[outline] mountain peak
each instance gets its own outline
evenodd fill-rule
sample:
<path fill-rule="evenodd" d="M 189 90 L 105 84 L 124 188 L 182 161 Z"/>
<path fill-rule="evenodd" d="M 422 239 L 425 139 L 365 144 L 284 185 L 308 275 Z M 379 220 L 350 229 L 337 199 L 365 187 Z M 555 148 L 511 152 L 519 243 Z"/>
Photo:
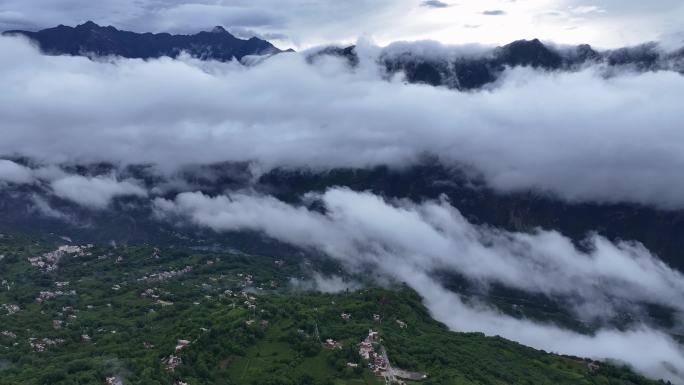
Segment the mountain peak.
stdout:
<path fill-rule="evenodd" d="M 96 28 L 100 28 L 100 26 L 96 23 L 90 20 L 89 20 L 84 23 L 76 26 L 76 28 L 85 28 L 89 29 Z"/>
<path fill-rule="evenodd" d="M 227 33 L 228 32 L 224 27 L 220 26 L 216 26 L 209 32 L 219 34 Z"/>
<path fill-rule="evenodd" d="M 186 52 L 195 57 L 221 61 L 240 60 L 243 56 L 272 54 L 283 52 L 267 41 L 259 39 L 242 40 L 234 37 L 223 26 L 216 26 L 211 30 L 192 35 L 181 35 L 141 33 L 118 30 L 111 26 L 103 27 L 92 21 L 88 21 L 75 27 L 65 27 L 45 29 L 37 32 L 19 31 L 7 31 L 6 33 L 25 35 L 38 43 L 43 52 L 51 54 L 60 54 L 81 55 L 85 52 L 106 56 L 112 55 L 130 58 L 155 58 L 163 56 L 176 57 L 182 52 Z"/>

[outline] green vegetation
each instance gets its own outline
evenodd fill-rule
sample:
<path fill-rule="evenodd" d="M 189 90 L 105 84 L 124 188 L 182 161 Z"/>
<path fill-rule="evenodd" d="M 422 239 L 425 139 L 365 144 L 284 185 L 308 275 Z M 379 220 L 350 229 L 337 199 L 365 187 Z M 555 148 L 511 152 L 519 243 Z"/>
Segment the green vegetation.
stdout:
<path fill-rule="evenodd" d="M 428 385 L 447 384 L 656 384 L 625 369 L 600 362 L 596 367 L 584 360 L 545 353 L 501 338 L 493 338 L 475 333 L 453 333 L 432 319 L 416 294 L 405 286 L 389 290 L 373 288 L 338 294 L 305 293 L 288 290 L 290 277 L 302 277 L 313 271 L 336 271 L 327 261 L 304 262 L 295 257 L 283 260 L 230 252 L 210 252 L 186 250 L 158 250 L 149 246 L 109 247 L 97 246 L 61 256 L 56 269 L 48 272 L 30 264 L 28 259 L 55 250 L 57 245 L 40 243 L 17 236 L 0 237 L 0 332 L 8 332 L 0 336 L 0 384 L 104 384 L 108 377 L 120 377 L 125 384 L 173 384 L 180 380 L 191 385 L 210 384 L 288 385 L 293 384 L 368 385 L 383 384 L 360 359 L 357 346 L 371 328 L 378 331 L 395 367 L 428 373 L 429 378 L 421 383 Z M 326 349 L 319 342 L 331 338 L 341 343 L 341 349 Z M 167 369 L 169 356 L 178 356 L 182 362 L 172 371 Z M 340 317 L 342 312 L 352 314 L 348 321 Z M 382 321 L 373 320 L 376 313 Z"/>

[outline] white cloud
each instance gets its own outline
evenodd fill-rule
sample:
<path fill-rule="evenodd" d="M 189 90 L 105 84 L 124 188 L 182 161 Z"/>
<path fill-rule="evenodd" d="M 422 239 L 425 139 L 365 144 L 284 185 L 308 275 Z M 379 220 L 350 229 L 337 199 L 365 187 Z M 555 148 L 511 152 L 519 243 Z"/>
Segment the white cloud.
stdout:
<path fill-rule="evenodd" d="M 0 154 L 29 156 L 51 162 L 108 161 L 116 163 L 153 163 L 169 168 L 179 165 L 227 161 L 256 162 L 265 167 L 364 167 L 377 164 L 404 165 L 430 153 L 448 163 L 465 164 L 482 173 L 489 184 L 502 191 L 538 189 L 572 201 L 632 202 L 672 209 L 684 207 L 684 180 L 678 176 L 684 164 L 684 133 L 677 124 L 684 116 L 678 99 L 684 90 L 684 77 L 675 72 L 625 73 L 605 80 L 593 67 L 576 73 L 545 73 L 523 68 L 509 71 L 498 86 L 488 91 L 465 93 L 383 79 L 372 61 L 380 49 L 367 45 L 358 47 L 364 60 L 360 69 L 351 72 L 340 60 L 321 60 L 312 66 L 299 54 L 280 55 L 249 69 L 234 63 L 206 63 L 193 60 L 115 60 L 111 62 L 94 62 L 84 58 L 42 56 L 19 39 L 0 38 L 0 49 L 8 54 L 0 58 L 0 79 L 6 91 L 0 95 L 2 141 Z M 449 51 L 473 54 L 483 48 L 435 48 L 434 44 L 424 51 Z M 429 45 L 417 44 L 412 50 Z"/>
<path fill-rule="evenodd" d="M 74 222 L 73 218 L 67 214 L 59 210 L 52 207 L 46 199 L 36 194 L 32 194 L 31 198 L 33 205 L 33 209 L 37 211 L 40 214 L 46 217 L 56 219 L 67 222 Z"/>
<path fill-rule="evenodd" d="M 3 159 L 0 159 L 0 183 L 5 182 L 15 184 L 25 184 L 33 182 L 34 178 L 33 174 L 31 169 L 11 161 Z"/>
<path fill-rule="evenodd" d="M 290 278 L 290 284 L 293 289 L 306 291 L 311 290 L 327 293 L 339 293 L 348 290 L 352 291 L 360 288 L 362 286 L 357 282 L 346 280 L 339 276 L 325 276 L 319 273 L 314 273 L 311 280 L 295 278 Z"/>
<path fill-rule="evenodd" d="M 679 368 L 684 367 L 684 352 L 681 346 L 667 334 L 645 326 L 638 326 L 629 330 L 601 329 L 590 335 L 579 334 L 551 324 L 545 324 L 523 319 L 516 319 L 484 306 L 468 306 L 456 295 L 439 286 L 431 279 L 421 274 L 410 273 L 402 276 L 424 297 L 427 306 L 435 318 L 443 322 L 453 330 L 482 332 L 488 335 L 498 335 L 515 340 L 523 344 L 555 353 L 600 359 L 609 359 L 628 364 L 641 373 L 656 379 L 665 379 L 677 384 L 684 384 L 684 378 Z M 642 346 L 649 346 L 649 354 L 643 354 Z"/>
<path fill-rule="evenodd" d="M 553 231 L 538 231 L 532 234 L 506 232 L 473 226 L 446 201 L 417 204 L 402 201 L 392 205 L 371 194 L 338 188 L 329 190 L 321 196 L 312 195 L 309 199 L 320 198 L 328 210 L 326 214 L 313 212 L 304 207 L 291 206 L 271 197 L 239 193 L 228 196 L 209 197 L 201 193 L 181 193 L 172 201 L 157 198 L 154 203 L 161 213 L 173 213 L 186 217 L 196 224 L 210 227 L 216 231 L 233 230 L 263 231 L 270 236 L 289 243 L 320 249 L 353 265 L 362 265 L 372 260 L 380 265 L 390 260 L 390 265 L 414 264 L 417 270 L 430 271 L 434 269 L 455 271 L 479 282 L 498 283 L 530 292 L 541 293 L 553 298 L 568 298 L 578 301 L 578 310 L 594 316 L 626 303 L 648 302 L 673 307 L 684 314 L 684 277 L 661 262 L 640 245 L 625 242 L 614 244 L 599 236 L 591 236 L 586 242 L 592 251 L 586 252 L 578 250 L 569 239 Z"/>
<path fill-rule="evenodd" d="M 431 275 L 435 271 L 455 271 L 475 281 L 486 283 L 496 282 L 532 293 L 541 293 L 561 301 L 566 300 L 583 317 L 615 316 L 617 312 L 632 311 L 631 306 L 643 302 L 661 304 L 675 309 L 680 315 L 684 310 L 684 277 L 659 261 L 641 246 L 627 243 L 613 244 L 599 237 L 589 238 L 590 250 L 585 252 L 575 248 L 570 240 L 553 231 L 539 231 L 533 234 L 512 233 L 471 225 L 446 201 L 415 203 L 404 201 L 388 202 L 369 193 L 360 193 L 341 188 L 333 188 L 321 195 L 311 194 L 308 199 L 320 199 L 326 211 L 322 213 L 286 204 L 271 197 L 243 193 L 213 197 L 197 193 L 181 193 L 173 200 L 155 199 L 156 208 L 162 215 L 189 219 L 193 223 L 220 231 L 244 230 L 259 231 L 279 240 L 301 247 L 315 249 L 341 261 L 350 269 L 372 266 L 382 274 L 407 283 L 421 294 L 436 318 L 461 331 L 479 331 L 496 334 L 547 350 L 602 359 L 611 358 L 627 362 L 644 373 L 682 381 L 669 367 L 683 367 L 684 353 L 665 333 L 640 325 L 626 331 L 602 329 L 592 336 L 584 336 L 555 326 L 514 319 L 483 306 L 466 305 L 454 294 L 440 286 Z M 651 341 L 654 353 L 647 357 L 637 353 L 645 340 Z"/>
<path fill-rule="evenodd" d="M 90 208 L 99 209 L 103 209 L 107 207 L 113 198 L 124 196 L 134 196 L 143 197 L 147 196 L 146 190 L 130 181 L 119 181 L 112 177 L 86 177 L 78 175 L 73 175 L 52 181 L 51 186 L 55 194 L 60 197 Z"/>

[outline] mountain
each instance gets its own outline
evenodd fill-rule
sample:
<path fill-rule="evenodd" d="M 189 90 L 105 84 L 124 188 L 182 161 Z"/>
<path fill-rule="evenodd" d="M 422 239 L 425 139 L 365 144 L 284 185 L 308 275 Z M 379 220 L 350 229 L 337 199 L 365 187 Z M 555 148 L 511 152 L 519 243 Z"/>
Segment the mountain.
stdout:
<path fill-rule="evenodd" d="M 665 211 L 635 204 L 563 202 L 551 196 L 535 192 L 503 193 L 488 187 L 485 182 L 454 166 L 447 166 L 437 161 L 426 160 L 420 164 L 399 169 L 383 166 L 366 169 L 335 169 L 323 172 L 276 169 L 260 175 L 253 174 L 248 165 L 223 163 L 187 169 L 176 177 L 176 182 L 211 196 L 247 189 L 274 196 L 286 202 L 302 204 L 301 197 L 313 191 L 322 192 L 334 186 L 345 186 L 355 191 L 367 191 L 389 198 L 415 201 L 434 200 L 446 195 L 470 222 L 518 232 L 529 232 L 537 228 L 556 230 L 571 238 L 580 245 L 589 233 L 596 232 L 612 240 L 634 240 L 642 243 L 670 266 L 684 272 L 684 210 Z M 223 243 L 254 253 L 277 255 L 292 253 L 292 248 L 272 242 L 264 242 L 261 236 L 248 233 L 219 234 L 191 226 L 183 227 L 155 219 L 149 200 L 141 198 L 122 198 L 113 202 L 109 210 L 93 210 L 55 196 L 49 186 L 35 185 L 7 186 L 0 191 L 0 233 L 24 232 L 36 236 L 43 234 L 63 235 L 81 242 L 130 244 L 145 243 L 179 246 L 202 246 Z M 117 172 L 122 179 L 130 178 L 141 181 L 149 189 L 170 183 L 143 166 L 130 166 L 118 172 L 114 165 L 102 164 L 67 168 L 67 172 L 86 176 L 108 175 Z M 55 213 L 40 211 L 41 202 L 54 209 Z M 172 189 L 163 196 L 171 200 L 179 191 Z"/>
<path fill-rule="evenodd" d="M 312 280 L 317 270 L 333 270 L 320 261 L 308 260 L 306 265 L 296 256 L 282 259 L 224 251 L 208 252 L 140 246 L 71 246 L 55 251 L 56 245 L 28 238 L 7 236 L 0 238 L 0 252 L 8 256 L 3 262 L 3 288 L 0 292 L 0 306 L 0 361 L 3 365 L 0 385 L 144 384 L 289 385 L 379 385 L 387 383 L 360 353 L 359 345 L 373 329 L 375 349 L 383 349 L 388 364 L 403 369 L 397 376 L 428 379 L 410 384 L 436 385 L 441 384 L 502 384 L 500 378 L 515 384 L 578 384 L 655 385 L 664 383 L 649 380 L 613 363 L 547 353 L 498 337 L 487 337 L 478 333 L 455 333 L 433 319 L 417 293 L 400 284 L 384 289 L 375 287 L 325 294 L 287 285 L 293 277 Z M 60 255 L 50 272 L 29 263 L 28 258 Z M 340 312 L 348 312 L 350 319 L 341 318 Z M 328 338 L 336 340 L 337 344 L 324 343 Z"/>
<path fill-rule="evenodd" d="M 459 53 L 456 47 L 452 53 L 448 47 L 441 47 L 438 54 L 417 47 L 422 43 L 404 44 L 393 44 L 383 49 L 378 58 L 379 64 L 391 75 L 401 72 L 405 73 L 407 82 L 443 86 L 459 90 L 472 90 L 481 88 L 496 81 L 506 68 L 525 66 L 551 71 L 573 71 L 592 64 L 603 64 L 609 69 L 618 68 L 640 71 L 652 71 L 668 69 L 684 73 L 684 49 L 669 53 L 662 50 L 654 43 L 605 51 L 598 51 L 585 44 L 572 47 L 559 47 L 550 45 L 536 39 L 515 41 L 506 45 L 474 54 L 466 52 Z M 251 55 L 269 55 L 284 52 L 268 42 L 255 37 L 245 40 L 237 38 L 220 26 L 192 35 L 174 35 L 167 33 L 138 33 L 120 30 L 112 26 L 102 26 L 89 21 L 75 27 L 61 25 L 35 32 L 16 30 L 6 31 L 2 35 L 23 35 L 36 42 L 44 53 L 54 55 L 105 56 L 113 55 L 128 58 L 139 58 L 146 59 L 166 56 L 176 58 L 182 51 L 202 60 L 229 61 Z M 352 67 L 359 65 L 359 58 L 355 46 L 342 47 L 326 47 L 308 55 L 310 63 L 323 56 L 336 56 L 345 58 Z"/>
<path fill-rule="evenodd" d="M 113 55 L 128 58 L 137 58 L 146 59 L 166 56 L 175 58 L 182 52 L 186 52 L 194 57 L 204 60 L 212 60 L 227 61 L 235 59 L 239 60 L 248 55 L 268 55 L 283 52 L 267 41 L 254 37 L 247 40 L 236 38 L 222 27 L 218 26 L 211 30 L 191 35 L 174 35 L 166 33 L 138 33 L 119 30 L 111 26 L 101 26 L 91 21 L 74 27 L 60 25 L 56 27 L 33 32 L 17 30 L 7 31 L 2 35 L 23 35 L 36 42 L 44 53 L 54 55 L 87 55 L 104 56 Z"/>
<path fill-rule="evenodd" d="M 558 47 L 545 44 L 537 39 L 516 41 L 504 46 L 476 53 L 458 52 L 458 47 L 451 50 L 447 47 L 421 47 L 419 43 L 404 43 L 391 45 L 383 50 L 379 58 L 380 63 L 390 75 L 403 72 L 408 82 L 440 86 L 461 90 L 471 90 L 480 88 L 496 81 L 506 68 L 525 66 L 550 71 L 575 71 L 589 65 L 603 65 L 608 69 L 621 69 L 641 71 L 674 70 L 684 74 L 684 49 L 669 53 L 662 50 L 654 43 L 605 51 L 598 51 L 585 44 L 572 47 Z M 322 56 L 336 56 L 345 58 L 350 66 L 356 66 L 360 60 L 354 46 L 344 47 L 328 47 L 310 55 L 309 60 L 313 61 Z"/>

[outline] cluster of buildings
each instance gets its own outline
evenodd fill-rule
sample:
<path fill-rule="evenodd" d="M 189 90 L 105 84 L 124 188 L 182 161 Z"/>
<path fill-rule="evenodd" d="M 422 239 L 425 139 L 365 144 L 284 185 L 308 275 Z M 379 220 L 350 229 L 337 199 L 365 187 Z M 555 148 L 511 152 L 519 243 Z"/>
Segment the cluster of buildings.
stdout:
<path fill-rule="evenodd" d="M 67 291 L 56 290 L 58 291 L 41 291 L 36 299 L 37 303 L 43 303 L 51 299 L 53 299 L 57 297 L 69 295 L 69 296 L 73 296 L 77 295 L 77 294 L 75 290 Z"/>
<path fill-rule="evenodd" d="M 11 315 L 17 313 L 20 309 L 21 308 L 17 305 L 13 304 L 4 304 L 0 306 L 6 313 L 6 315 Z"/>
<path fill-rule="evenodd" d="M 174 355 L 170 355 L 170 356 L 163 358 L 161 361 L 167 371 L 172 372 L 182 363 L 182 361 L 180 357 Z"/>
<path fill-rule="evenodd" d="M 377 342 L 376 340 L 378 336 L 378 332 L 374 332 L 371 328 L 366 338 L 359 344 L 359 355 L 365 360 L 370 360 L 371 355 L 374 351 L 373 343 Z"/>
<path fill-rule="evenodd" d="M 46 351 L 48 346 L 52 346 L 64 344 L 65 340 L 63 339 L 57 339 L 43 338 L 41 341 L 36 338 L 29 338 L 29 344 L 35 352 L 42 352 Z"/>
<path fill-rule="evenodd" d="M 146 288 L 140 295 L 140 297 L 144 298 L 148 298 L 157 299 L 160 297 L 157 291 L 159 289 L 155 288 Z"/>
<path fill-rule="evenodd" d="M 368 366 L 377 376 L 384 376 L 384 374 L 388 369 L 388 363 L 383 354 L 377 352 L 374 345 L 378 342 L 379 337 L 378 332 L 376 332 L 371 329 L 366 337 L 359 345 L 359 355 L 366 361 L 368 361 Z"/>
<path fill-rule="evenodd" d="M 323 344 L 324 347 L 328 349 L 342 349 L 342 344 L 333 339 L 326 339 L 326 340 Z"/>
<path fill-rule="evenodd" d="M 233 298 L 243 299 L 244 301 L 243 303 L 246 308 L 251 309 L 256 308 L 256 303 L 257 299 L 255 296 L 248 293 L 244 291 L 238 291 L 226 290 L 223 292 L 223 296 Z"/>
<path fill-rule="evenodd" d="M 120 377 L 114 376 L 110 377 L 107 377 L 105 381 L 105 384 L 108 385 L 123 385 L 123 381 Z"/>
<path fill-rule="evenodd" d="M 2 331 L 0 331 L 0 336 L 12 339 L 14 339 L 16 338 L 16 334 L 10 331 L 4 330 Z"/>
<path fill-rule="evenodd" d="M 179 339 L 178 341 L 177 339 L 177 344 L 175 348 L 175 352 L 178 352 L 190 345 L 191 342 L 188 340 L 183 339 Z"/>
<path fill-rule="evenodd" d="M 175 270 L 165 271 L 148 275 L 143 276 L 142 278 L 138 279 L 138 281 L 162 281 L 173 278 L 192 272 L 193 268 L 191 266 L 187 266 L 184 268 L 179 270 Z"/>
<path fill-rule="evenodd" d="M 253 276 L 250 274 L 237 273 L 237 277 L 241 278 L 241 286 L 243 287 L 247 287 L 252 285 L 253 283 Z"/>
<path fill-rule="evenodd" d="M 56 270 L 60 259 L 66 255 L 72 255 L 76 257 L 82 256 L 92 255 L 88 250 L 92 248 L 92 243 L 84 246 L 71 246 L 69 245 L 61 246 L 56 250 L 44 254 L 36 257 L 29 257 L 28 260 L 31 265 L 40 269 L 44 272 L 50 272 Z"/>

